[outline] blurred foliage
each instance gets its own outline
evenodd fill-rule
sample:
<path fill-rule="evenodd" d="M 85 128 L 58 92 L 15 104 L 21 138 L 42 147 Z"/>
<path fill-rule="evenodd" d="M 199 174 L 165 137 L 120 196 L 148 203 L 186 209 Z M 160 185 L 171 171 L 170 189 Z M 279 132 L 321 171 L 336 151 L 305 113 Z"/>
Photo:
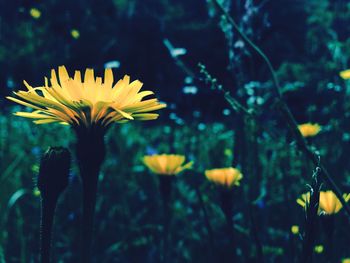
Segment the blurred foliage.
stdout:
<path fill-rule="evenodd" d="M 38 126 L 10 114 L 18 109 L 5 101 L 4 96 L 20 88 L 23 78 L 34 85 L 40 85 L 50 69 L 65 63 L 70 70 L 92 67 L 101 73 L 106 63 L 112 63 L 120 75 L 126 73 L 141 80 L 169 105 L 168 109 L 161 112 L 161 119 L 150 123 L 130 123 L 113 127 L 106 136 L 108 154 L 100 177 L 96 219 L 96 238 L 93 249 L 95 258 L 100 262 L 159 262 L 162 225 L 162 215 L 157 176 L 149 173 L 141 163 L 141 156 L 158 152 L 183 154 L 195 163 L 194 171 L 188 171 L 176 178 L 172 202 L 172 223 L 171 228 L 172 262 L 223 262 L 229 247 L 224 215 L 221 210 L 218 188 L 207 182 L 203 174 L 205 169 L 234 165 L 243 170 L 244 177 L 240 187 L 234 189 L 234 220 L 237 243 L 235 249 L 243 262 L 259 262 L 255 234 L 261 242 L 265 262 L 298 262 L 301 246 L 301 237 L 290 232 L 291 226 L 298 225 L 303 233 L 304 213 L 295 201 L 300 194 L 306 191 L 314 168 L 297 149 L 281 118 L 276 114 L 269 76 L 265 65 L 238 37 L 226 20 L 219 17 L 211 1 L 130 0 L 88 1 L 0 1 L 0 162 L 0 262 L 37 262 L 39 233 L 39 198 L 35 190 L 35 178 L 41 153 L 49 146 L 63 146 L 74 149 L 74 136 L 68 127 L 58 125 Z M 341 0 L 222 1 L 223 6 L 232 13 L 244 32 L 268 54 L 277 70 L 284 94 L 298 122 L 318 122 L 322 127 L 321 133 L 309 140 L 342 189 L 350 193 L 350 169 L 348 159 L 350 152 L 350 82 L 341 80 L 338 72 L 349 67 L 350 47 L 350 2 Z M 81 208 L 80 181 L 76 165 L 72 168 L 70 187 L 60 199 L 54 233 L 53 262 L 77 262 Z M 221 95 L 205 86 L 198 77 L 197 62 L 203 62 L 208 69 L 241 103 L 256 110 L 257 118 L 250 122 L 234 113 Z M 349 221 L 343 210 L 336 218 L 333 252 L 335 263 L 350 255 L 348 249 Z M 198 193 L 199 188 L 214 234 L 214 244 L 211 246 Z M 316 244 L 324 245 L 328 242 L 320 224 Z M 326 245 L 323 252 L 314 255 L 317 262 L 325 262 Z M 40 10 L 40 17 L 34 18 L 30 13 L 31 7 Z"/>

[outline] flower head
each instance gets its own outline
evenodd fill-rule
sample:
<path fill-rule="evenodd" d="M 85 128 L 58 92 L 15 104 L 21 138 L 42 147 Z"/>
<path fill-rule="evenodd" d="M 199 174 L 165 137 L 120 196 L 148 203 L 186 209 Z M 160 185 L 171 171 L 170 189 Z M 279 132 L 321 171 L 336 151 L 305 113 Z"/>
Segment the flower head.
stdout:
<path fill-rule="evenodd" d="M 72 125 L 73 127 L 82 126 L 89 127 L 95 124 L 102 127 L 106 127 L 115 122 L 120 123 L 132 120 L 152 120 L 158 118 L 158 114 L 149 113 L 167 106 L 161 103 L 156 99 L 144 99 L 144 97 L 154 94 L 150 91 L 145 91 L 139 92 L 142 86 L 141 82 L 137 80 L 130 83 L 130 77 L 126 75 L 114 85 L 113 83 L 114 79 L 112 69 L 105 69 L 104 80 L 101 76 L 95 78 L 93 69 L 88 69 L 85 71 L 84 80 L 82 80 L 80 71 L 76 71 L 73 79 L 69 76 L 65 67 L 61 66 L 58 70 L 58 78 L 54 69 L 51 71 L 50 86 L 46 77 L 44 86 L 34 88 L 24 81 L 28 91 L 22 91 L 14 92 L 15 97 L 6 97 L 10 100 L 36 110 L 32 112 L 17 112 L 15 115 L 34 119 L 34 123 L 38 124 L 53 123 L 55 122 Z"/>
<path fill-rule="evenodd" d="M 299 230 L 299 226 L 297 225 L 292 225 L 291 228 L 291 232 L 295 235 L 299 234 L 300 233 Z"/>
<path fill-rule="evenodd" d="M 316 245 L 314 248 L 315 253 L 319 254 L 323 253 L 324 249 L 323 245 Z"/>
<path fill-rule="evenodd" d="M 193 162 L 189 162 L 186 164 L 184 164 L 185 160 L 185 156 L 181 155 L 169 154 L 162 154 L 158 155 L 148 155 L 143 157 L 143 163 L 154 173 L 162 175 L 175 175 L 186 169 L 188 169 L 192 168 Z"/>
<path fill-rule="evenodd" d="M 29 11 L 30 15 L 35 19 L 39 19 L 41 16 L 41 11 L 39 9 L 35 8 L 31 8 Z"/>
<path fill-rule="evenodd" d="M 333 191 L 321 191 L 320 194 L 319 206 L 318 213 L 319 215 L 324 214 L 330 215 L 338 213 L 341 209 L 342 208 L 342 204 L 334 193 Z M 297 199 L 297 203 L 305 208 L 308 203 L 309 203 L 310 197 L 310 193 L 305 193 L 304 195 L 303 193 L 299 199 Z M 350 194 L 344 194 L 343 197 L 344 198 L 346 202 L 350 200 Z"/>
<path fill-rule="evenodd" d="M 70 32 L 72 37 L 75 39 L 78 39 L 80 36 L 80 32 L 76 29 L 72 29 Z"/>
<path fill-rule="evenodd" d="M 318 124 L 306 123 L 304 124 L 298 125 L 298 128 L 303 137 L 311 137 L 317 135 L 321 130 L 321 126 Z"/>
<path fill-rule="evenodd" d="M 216 184 L 229 188 L 235 185 L 238 186 L 240 185 L 240 181 L 243 177 L 243 176 L 239 170 L 235 168 L 230 167 L 228 168 L 222 168 L 207 170 L 205 171 L 205 175 L 208 180 L 213 182 Z"/>
<path fill-rule="evenodd" d="M 350 69 L 346 69 L 348 70 L 344 70 L 339 73 L 340 77 L 344 79 L 345 80 L 350 79 Z"/>

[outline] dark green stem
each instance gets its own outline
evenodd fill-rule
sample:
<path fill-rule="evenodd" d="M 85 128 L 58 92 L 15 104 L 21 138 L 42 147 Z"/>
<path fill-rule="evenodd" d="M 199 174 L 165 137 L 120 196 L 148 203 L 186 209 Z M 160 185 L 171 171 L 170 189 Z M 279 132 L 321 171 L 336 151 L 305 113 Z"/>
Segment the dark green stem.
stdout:
<path fill-rule="evenodd" d="M 333 245 L 334 227 L 334 215 L 324 215 L 322 216 L 323 226 L 325 231 L 326 241 L 326 254 L 327 262 L 332 263 L 330 262 L 334 262 L 334 249 Z"/>
<path fill-rule="evenodd" d="M 231 189 L 221 189 L 220 197 L 221 201 L 221 208 L 225 216 L 227 227 L 227 232 L 229 237 L 230 243 L 228 247 L 229 247 L 229 258 L 227 262 L 235 262 L 236 258 L 236 246 L 237 246 L 235 238 L 234 227 L 233 218 L 232 220 L 233 212 L 233 197 Z"/>
<path fill-rule="evenodd" d="M 174 179 L 172 176 L 168 176 L 164 175 L 159 177 L 160 179 L 159 183 L 160 191 L 162 199 L 163 213 L 163 230 L 162 251 L 162 259 L 161 261 L 165 263 L 169 263 L 171 259 L 170 254 L 169 248 L 171 247 L 170 244 L 170 237 L 169 233 L 171 218 L 171 210 L 170 203 L 172 188 L 172 183 Z"/>
<path fill-rule="evenodd" d="M 105 131 L 100 128 L 95 126 L 87 129 L 76 129 L 77 139 L 77 156 L 83 188 L 83 209 L 81 241 L 81 263 L 87 263 L 91 262 L 91 250 L 93 237 L 94 221 L 95 210 L 98 182 L 98 178 L 101 166 L 105 157 L 105 150 L 104 137 Z"/>
<path fill-rule="evenodd" d="M 82 262 L 90 262 L 91 252 L 91 248 L 93 237 L 94 219 L 96 200 L 97 192 L 98 172 L 90 172 L 89 180 L 83 180 L 83 206 L 82 229 Z M 89 175 L 89 172 L 85 173 Z"/>
<path fill-rule="evenodd" d="M 315 173 L 314 171 L 313 179 L 310 191 L 310 201 L 306 205 L 305 231 L 304 230 L 303 245 L 301 259 L 300 263 L 311 263 L 313 254 L 314 246 L 315 241 L 317 232 L 318 214 L 319 201 L 320 191 L 320 182 L 318 179 L 318 175 L 321 171 L 319 167 L 317 167 Z"/>
<path fill-rule="evenodd" d="M 58 195 L 53 194 L 55 195 L 50 195 L 43 197 L 42 196 L 41 207 L 41 215 L 40 234 L 41 232 L 40 239 L 40 262 L 43 263 L 49 263 L 50 261 L 51 241 L 53 222 L 54 218 L 54 214 L 56 207 L 58 196 Z"/>
<path fill-rule="evenodd" d="M 214 255 L 213 250 L 213 249 L 215 245 L 213 231 L 210 222 L 209 217 L 206 210 L 202 195 L 197 185 L 196 184 L 195 189 L 198 199 L 203 215 L 209 239 L 209 243 L 211 255 L 212 256 Z"/>

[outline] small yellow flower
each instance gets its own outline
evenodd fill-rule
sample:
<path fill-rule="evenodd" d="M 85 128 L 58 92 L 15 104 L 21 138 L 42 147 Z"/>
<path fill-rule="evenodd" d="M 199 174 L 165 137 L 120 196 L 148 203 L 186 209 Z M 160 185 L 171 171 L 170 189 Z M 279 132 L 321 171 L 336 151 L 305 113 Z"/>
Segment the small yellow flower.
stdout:
<path fill-rule="evenodd" d="M 318 124 L 307 123 L 299 125 L 298 124 L 298 128 L 301 133 L 303 137 L 311 137 L 317 135 L 321 130 L 321 126 Z"/>
<path fill-rule="evenodd" d="M 243 177 L 242 173 L 237 169 L 232 167 L 228 167 L 230 168 L 222 168 L 207 170 L 205 171 L 205 175 L 208 180 L 213 182 L 216 184 L 224 186 L 229 188 L 235 185 L 238 186 L 240 185 L 240 181 Z"/>
<path fill-rule="evenodd" d="M 343 258 L 341 262 L 344 263 L 350 263 L 350 258 L 344 258 L 344 260 Z"/>
<path fill-rule="evenodd" d="M 322 191 L 321 190 L 320 195 L 318 214 L 325 214 L 330 215 L 338 213 L 341 209 L 342 208 L 342 204 L 334 193 L 333 191 Z M 306 204 L 309 203 L 310 197 L 310 193 L 305 193 L 307 194 L 302 194 L 300 198 L 296 200 L 298 204 L 306 208 Z M 350 199 L 350 194 L 344 194 L 343 197 L 347 203 Z"/>
<path fill-rule="evenodd" d="M 41 11 L 39 9 L 35 8 L 31 8 L 29 11 L 30 15 L 35 19 L 39 19 L 41 16 Z"/>
<path fill-rule="evenodd" d="M 152 155 L 144 156 L 143 159 L 143 163 L 154 173 L 161 175 L 175 175 L 186 169 L 191 169 L 194 162 L 190 162 L 186 164 L 184 164 L 185 160 L 185 156 L 181 155 L 169 154 L 161 154 L 159 155 Z"/>
<path fill-rule="evenodd" d="M 306 207 L 308 204 L 310 200 L 310 192 L 309 192 L 302 194 L 296 201 L 298 204 L 305 208 L 306 208 Z"/>
<path fill-rule="evenodd" d="M 130 77 L 126 75 L 114 85 L 113 83 L 114 79 L 112 69 L 105 69 L 104 80 L 100 77 L 95 78 L 93 69 L 86 69 L 83 82 L 80 71 L 75 71 L 74 79 L 69 76 L 65 67 L 61 66 L 58 70 L 58 79 L 55 70 L 51 70 L 50 87 L 46 77 L 44 86 L 34 88 L 24 81 L 24 83 L 28 90 L 15 92 L 16 97 L 6 97 L 10 100 L 36 110 L 32 112 L 17 112 L 15 115 L 28 118 L 32 118 L 36 124 L 57 123 L 68 124 L 75 128 L 96 126 L 105 128 L 109 127 L 112 123 L 121 123 L 133 120 L 153 120 L 158 118 L 158 114 L 150 113 L 156 110 L 166 107 L 166 105 L 161 103 L 156 99 L 142 99 L 154 93 L 151 91 L 143 91 L 139 92 L 143 84 L 137 80 L 130 83 Z"/>
<path fill-rule="evenodd" d="M 33 195 L 37 197 L 39 197 L 41 193 L 39 189 L 37 188 L 39 187 L 35 187 L 33 191 Z"/>
<path fill-rule="evenodd" d="M 317 245 L 314 247 L 314 251 L 318 254 L 319 254 L 323 253 L 324 249 L 323 245 Z"/>
<path fill-rule="evenodd" d="M 291 232 L 295 235 L 299 234 L 299 226 L 298 225 L 294 225 L 292 226 L 291 227 Z"/>
<path fill-rule="evenodd" d="M 71 33 L 71 35 L 74 39 L 78 39 L 80 36 L 80 32 L 76 29 L 72 29 L 70 33 Z"/>
<path fill-rule="evenodd" d="M 339 73 L 340 77 L 344 79 L 345 80 L 350 79 L 350 69 L 349 69 L 342 71 Z"/>

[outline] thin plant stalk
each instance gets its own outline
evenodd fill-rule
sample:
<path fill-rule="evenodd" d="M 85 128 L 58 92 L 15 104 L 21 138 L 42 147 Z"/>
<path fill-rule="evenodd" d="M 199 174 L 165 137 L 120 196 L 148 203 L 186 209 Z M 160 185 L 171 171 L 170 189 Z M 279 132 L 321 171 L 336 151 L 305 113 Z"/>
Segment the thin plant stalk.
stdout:
<path fill-rule="evenodd" d="M 198 186 L 196 184 L 195 188 L 196 194 L 198 198 L 199 204 L 201 208 L 204 220 L 208 235 L 210 249 L 209 250 L 212 256 L 214 255 L 213 250 L 215 244 L 213 232 L 210 222 L 208 214 L 206 210 L 202 195 L 202 194 Z"/>
<path fill-rule="evenodd" d="M 163 226 L 162 249 L 162 259 L 161 261 L 165 263 L 169 263 L 171 259 L 170 254 L 170 235 L 171 211 L 171 203 L 170 203 L 172 188 L 172 184 L 174 179 L 173 176 L 170 176 L 162 175 L 158 178 L 160 179 L 159 183 L 160 191 L 162 199 L 163 217 Z"/>
<path fill-rule="evenodd" d="M 41 212 L 40 235 L 40 262 L 43 263 L 49 263 L 50 261 L 50 256 L 52 237 L 52 230 L 54 218 L 54 215 L 58 198 L 58 194 L 54 196 L 50 196 L 42 197 L 41 204 Z"/>
<path fill-rule="evenodd" d="M 300 263 L 308 263 L 312 262 L 312 257 L 314 248 L 314 244 L 317 232 L 318 214 L 319 201 L 320 191 L 320 183 L 318 179 L 318 174 L 322 171 L 318 166 L 313 175 L 313 180 L 310 191 L 310 199 L 308 203 L 307 201 L 306 207 L 305 230 L 304 232 L 303 243 L 301 259 Z"/>
<path fill-rule="evenodd" d="M 314 164 L 322 169 L 322 174 L 323 178 L 336 195 L 342 204 L 350 219 L 350 207 L 343 198 L 342 193 L 337 185 L 323 165 L 319 163 L 319 158 L 314 153 L 308 146 L 307 143 L 299 131 L 297 123 L 285 101 L 282 94 L 277 75 L 269 59 L 264 52 L 247 37 L 242 31 L 231 16 L 228 13 L 217 0 L 213 0 L 213 3 L 224 16 L 243 40 L 245 42 L 261 57 L 266 64 L 271 74 L 275 90 L 277 97 L 276 103 L 277 107 L 281 114 L 284 118 L 286 122 L 288 127 L 293 134 L 299 148 Z M 227 94 L 229 97 L 229 93 L 224 93 Z M 234 107 L 237 108 L 237 105 Z"/>
<path fill-rule="evenodd" d="M 221 204 L 221 208 L 225 216 L 225 218 L 227 226 L 227 232 L 229 237 L 230 243 L 229 248 L 229 256 L 233 263 L 236 259 L 236 247 L 237 247 L 235 235 L 234 230 L 234 224 L 232 216 L 233 214 L 233 202 L 232 189 L 228 189 L 222 188 L 220 194 Z"/>

